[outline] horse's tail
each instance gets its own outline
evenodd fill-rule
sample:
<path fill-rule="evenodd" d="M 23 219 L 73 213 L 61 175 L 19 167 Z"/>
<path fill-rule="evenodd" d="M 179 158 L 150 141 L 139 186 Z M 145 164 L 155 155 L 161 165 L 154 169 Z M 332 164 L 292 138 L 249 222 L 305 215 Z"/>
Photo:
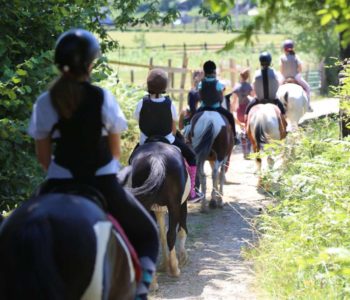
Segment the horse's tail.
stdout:
<path fill-rule="evenodd" d="M 163 182 L 164 182 L 166 175 L 165 157 L 162 155 L 153 155 L 148 158 L 147 162 L 149 163 L 150 170 L 148 176 L 143 185 L 135 188 L 130 188 L 131 193 L 136 196 L 139 195 L 147 195 L 151 194 L 159 189 Z M 133 168 L 134 170 L 134 165 Z"/>
<path fill-rule="evenodd" d="M 1 267 L 0 278 L 0 288 L 1 298 L 6 300 L 17 299 L 51 299 L 55 300 L 66 299 L 70 299 L 66 293 L 64 283 L 56 268 L 56 264 L 54 258 L 54 243 L 52 237 L 52 229 L 46 217 L 42 216 L 24 223 L 11 237 L 2 237 L 0 247 L 0 263 Z M 15 270 L 21 270 L 21 272 L 15 272 Z M 3 285 L 6 281 L 6 286 Z"/>
<path fill-rule="evenodd" d="M 203 131 L 197 139 L 198 139 L 195 144 L 194 149 L 194 150 L 196 154 L 197 162 L 201 161 L 205 161 L 209 154 L 210 154 L 211 148 L 213 144 L 215 139 L 214 130 L 214 126 L 212 122 L 209 122 L 209 125 Z"/>
<path fill-rule="evenodd" d="M 259 151 L 262 147 L 262 145 L 267 143 L 268 139 L 261 123 L 259 123 L 255 126 L 254 131 L 254 133 L 255 141 L 257 145 Z"/>

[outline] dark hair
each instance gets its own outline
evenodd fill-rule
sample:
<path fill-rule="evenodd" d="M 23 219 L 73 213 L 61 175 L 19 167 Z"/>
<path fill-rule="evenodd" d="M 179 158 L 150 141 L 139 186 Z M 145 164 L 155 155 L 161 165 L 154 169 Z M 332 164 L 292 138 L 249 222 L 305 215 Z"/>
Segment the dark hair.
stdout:
<path fill-rule="evenodd" d="M 215 73 L 216 69 L 216 65 L 213 61 L 209 60 L 210 61 L 206 61 L 203 66 L 203 70 L 206 75 L 208 74 L 212 74 Z"/>
<path fill-rule="evenodd" d="M 70 118 L 81 102 L 83 94 L 83 85 L 78 80 L 71 78 L 66 75 L 63 75 L 57 79 L 53 84 L 49 90 L 52 104 L 55 109 L 60 117 L 65 118 Z"/>

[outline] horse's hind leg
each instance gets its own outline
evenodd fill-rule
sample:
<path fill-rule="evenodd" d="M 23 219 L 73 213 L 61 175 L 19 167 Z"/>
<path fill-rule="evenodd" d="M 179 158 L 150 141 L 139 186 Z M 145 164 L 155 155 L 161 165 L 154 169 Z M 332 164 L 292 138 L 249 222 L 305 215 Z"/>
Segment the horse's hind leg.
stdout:
<path fill-rule="evenodd" d="M 186 239 L 187 237 L 187 232 L 188 234 L 186 219 L 187 221 L 187 201 L 185 201 L 181 206 L 180 218 L 180 222 L 179 224 L 180 226 L 178 236 L 179 234 L 179 262 L 181 266 L 185 265 L 187 263 L 188 257 L 187 252 L 185 246 Z"/>
<path fill-rule="evenodd" d="M 220 175 L 219 173 L 220 179 L 220 185 L 219 183 L 220 189 L 220 197 L 218 199 L 218 207 L 221 208 L 223 207 L 223 188 L 225 181 L 225 169 L 226 161 L 228 159 L 225 159 L 222 164 L 220 168 Z"/>
<path fill-rule="evenodd" d="M 160 264 L 159 269 L 161 271 L 166 271 L 168 259 L 168 251 L 166 235 L 165 217 L 165 213 L 162 211 L 155 211 L 156 218 L 159 226 L 159 230 L 161 246 L 162 250 L 162 260 Z"/>
<path fill-rule="evenodd" d="M 220 163 L 219 161 L 215 160 L 214 166 L 212 172 L 212 178 L 213 186 L 211 195 L 211 199 L 209 205 L 212 208 L 216 208 L 217 206 L 217 200 L 220 198 L 218 181 L 219 177 L 219 173 Z"/>
<path fill-rule="evenodd" d="M 203 194 L 203 198 L 201 202 L 201 212 L 208 212 L 207 202 L 206 195 L 206 188 L 207 190 L 206 182 L 206 178 L 204 170 L 204 162 L 200 162 L 197 168 L 200 180 L 201 188 Z"/>
<path fill-rule="evenodd" d="M 177 277 L 180 275 L 180 270 L 178 266 L 178 260 L 176 254 L 175 244 L 176 240 L 176 229 L 179 222 L 180 208 L 179 206 L 179 211 L 175 212 L 169 208 L 169 226 L 167 234 L 167 240 L 169 251 L 169 275 Z"/>

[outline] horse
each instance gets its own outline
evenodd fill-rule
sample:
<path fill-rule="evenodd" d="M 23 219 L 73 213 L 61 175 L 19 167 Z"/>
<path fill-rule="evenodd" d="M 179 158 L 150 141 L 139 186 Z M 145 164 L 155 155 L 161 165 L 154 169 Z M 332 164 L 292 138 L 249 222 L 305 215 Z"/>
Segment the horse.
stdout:
<path fill-rule="evenodd" d="M 132 193 L 148 211 L 154 211 L 160 228 L 160 235 L 163 257 L 161 267 L 166 268 L 169 275 L 176 277 L 180 276 L 179 261 L 181 266 L 187 262 L 187 252 L 185 248 L 185 243 L 188 231 L 186 222 L 187 214 L 187 201 L 190 191 L 190 179 L 187 172 L 185 162 L 179 149 L 175 146 L 162 142 L 156 141 L 146 143 L 138 147 L 133 153 L 130 158 L 130 165 L 121 170 L 118 175 L 119 182 Z M 175 248 L 177 227 L 178 227 L 179 243 L 179 259 L 178 261 Z M 168 230 L 165 234 L 165 217 L 166 209 L 169 214 Z"/>
<path fill-rule="evenodd" d="M 298 124 L 302 116 L 307 112 L 308 108 L 308 98 L 306 93 L 303 88 L 299 85 L 294 83 L 285 83 L 278 88 L 277 94 L 277 98 L 283 103 L 286 108 L 286 114 L 288 125 L 287 131 L 294 131 L 298 129 Z"/>
<path fill-rule="evenodd" d="M 211 194 L 211 199 L 209 203 L 209 207 L 214 208 L 218 207 L 223 208 L 223 202 L 222 198 L 223 192 L 223 187 L 225 180 L 225 169 L 234 145 L 232 129 L 227 119 L 219 113 L 215 111 L 204 111 L 195 114 L 191 122 L 191 136 L 192 146 L 196 155 L 197 169 L 199 173 L 200 182 L 201 186 L 201 190 L 204 196 L 202 200 L 201 207 L 202 212 L 207 212 L 208 210 L 206 196 L 206 178 L 204 170 L 204 164 L 206 160 L 213 162 L 212 167 L 212 176 L 213 186 Z"/>
<path fill-rule="evenodd" d="M 137 282 L 142 274 L 137 259 L 129 249 L 122 231 L 114 230 L 113 225 L 117 223 L 103 211 L 99 206 L 83 196 L 60 193 L 52 193 L 33 197 L 21 205 L 2 221 L 0 228 L 0 289 L 1 299 L 7 300 L 26 299 L 30 300 L 47 299 L 56 300 L 65 299 L 69 300 L 80 299 L 86 300 L 99 299 L 135 299 Z"/>
<path fill-rule="evenodd" d="M 273 140 L 283 140 L 286 136 L 286 129 L 284 125 L 281 117 L 281 113 L 277 106 L 273 104 L 268 103 L 266 104 L 260 104 L 253 106 L 248 115 L 247 124 L 247 134 L 252 146 L 254 152 L 259 153 L 264 147 L 264 145 L 269 143 Z M 261 166 L 262 162 L 259 156 L 256 160 L 259 173 L 261 170 Z M 268 157 L 267 160 L 270 168 L 273 162 L 272 157 Z M 259 178 L 258 186 L 260 186 L 261 182 L 261 178 Z"/>

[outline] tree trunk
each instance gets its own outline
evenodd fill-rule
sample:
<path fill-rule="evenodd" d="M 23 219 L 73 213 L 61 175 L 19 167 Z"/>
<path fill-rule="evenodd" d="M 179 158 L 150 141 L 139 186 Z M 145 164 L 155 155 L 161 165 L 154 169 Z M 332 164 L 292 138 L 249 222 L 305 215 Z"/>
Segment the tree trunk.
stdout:
<path fill-rule="evenodd" d="M 350 123 L 350 119 L 349 112 L 341 109 L 340 110 L 339 114 L 340 118 L 340 130 L 341 138 L 344 138 L 350 135 L 350 128 L 346 125 Z M 348 44 L 344 49 L 341 45 L 340 48 L 340 57 L 343 63 L 343 68 L 345 68 L 347 64 L 349 65 L 348 59 L 350 58 L 350 44 Z M 349 101 L 349 98 L 342 98 L 339 102 L 345 101 Z M 340 34 L 340 42 L 342 39 L 342 34 Z"/>

